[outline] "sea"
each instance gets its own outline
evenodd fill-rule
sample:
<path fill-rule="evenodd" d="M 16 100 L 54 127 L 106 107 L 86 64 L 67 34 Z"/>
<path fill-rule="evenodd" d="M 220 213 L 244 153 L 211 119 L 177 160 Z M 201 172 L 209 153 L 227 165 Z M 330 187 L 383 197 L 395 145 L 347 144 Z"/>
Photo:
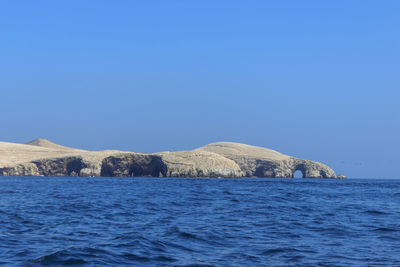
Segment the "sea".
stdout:
<path fill-rule="evenodd" d="M 400 266 L 400 180 L 392 179 L 288 179 L 236 178 L 228 179 L 206 178 L 90 178 L 68 177 L 0 177 L 0 265 L 5 266 L 231 266 Z"/>

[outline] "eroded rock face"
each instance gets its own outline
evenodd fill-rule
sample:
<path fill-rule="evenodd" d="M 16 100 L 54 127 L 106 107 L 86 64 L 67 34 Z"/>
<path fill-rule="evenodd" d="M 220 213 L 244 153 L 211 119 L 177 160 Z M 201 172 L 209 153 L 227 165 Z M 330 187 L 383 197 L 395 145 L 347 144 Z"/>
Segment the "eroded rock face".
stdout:
<path fill-rule="evenodd" d="M 293 175 L 289 177 L 293 177 L 295 171 L 299 170 L 303 173 L 303 177 L 310 178 L 337 178 L 335 172 L 330 168 L 326 165 L 319 162 L 308 160 L 293 158 L 292 159 L 292 169 L 291 167 L 292 174 Z"/>
<path fill-rule="evenodd" d="M 63 147 L 46 140 L 39 139 L 27 145 L 0 142 L 0 175 L 7 176 L 31 176 L 35 175 L 54 176 L 97 176 L 118 177 L 141 176 L 166 177 L 276 177 L 280 178 L 293 177 L 295 171 L 302 171 L 303 177 L 316 178 L 346 178 L 342 175 L 336 176 L 333 170 L 323 164 L 318 162 L 291 157 L 270 149 L 235 143 L 223 142 L 210 144 L 192 151 L 165 152 L 153 154 L 148 154 L 110 150 L 102 151 L 87 151 Z"/>
<path fill-rule="evenodd" d="M 40 159 L 25 163 L 18 164 L 12 167 L 8 167 L 0 168 L 0 175 L 7 176 L 39 176 L 37 175 L 46 176 L 100 176 L 100 168 L 97 164 L 92 161 L 86 161 L 84 158 L 76 156 L 67 156 L 65 157 L 61 157 L 50 159 Z"/>
<path fill-rule="evenodd" d="M 155 155 L 134 153 L 129 153 L 120 155 L 110 156 L 106 158 L 102 161 L 101 176 L 112 177 L 121 177 L 142 176 L 161 177 L 166 176 L 167 172 L 167 168 L 166 166 L 159 156 Z"/>
<path fill-rule="evenodd" d="M 224 142 L 220 142 L 218 143 L 213 143 L 200 148 L 198 150 L 212 151 L 236 162 L 240 167 L 243 172 L 245 177 L 253 177 L 290 178 L 294 177 L 294 172 L 300 170 L 305 178 L 336 178 L 334 171 L 327 166 L 321 163 L 308 160 L 294 158 L 280 153 L 273 150 L 242 144 Z"/>
<path fill-rule="evenodd" d="M 39 174 L 46 176 L 79 176 L 82 169 L 87 168 L 87 164 L 83 161 L 81 157 L 62 157 L 64 158 L 48 159 L 44 159 L 31 162 L 36 165 Z"/>
<path fill-rule="evenodd" d="M 3 176 L 33 176 L 38 174 L 38 169 L 36 165 L 32 163 L 23 163 L 25 164 L 20 164 L 10 167 L 6 167 L 0 168 L 0 175 Z"/>

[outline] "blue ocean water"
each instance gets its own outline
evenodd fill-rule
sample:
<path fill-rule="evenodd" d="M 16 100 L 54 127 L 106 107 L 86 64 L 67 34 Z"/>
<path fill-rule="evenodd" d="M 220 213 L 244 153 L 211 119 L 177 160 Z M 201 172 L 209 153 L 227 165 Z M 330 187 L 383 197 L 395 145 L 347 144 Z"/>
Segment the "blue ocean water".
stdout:
<path fill-rule="evenodd" d="M 233 179 L 138 178 L 0 177 L 0 264 L 10 266 L 72 265 L 79 266 L 122 266 L 126 265 L 149 266 L 400 266 L 400 180 L 360 179 L 334 180 L 304 179 Z"/>

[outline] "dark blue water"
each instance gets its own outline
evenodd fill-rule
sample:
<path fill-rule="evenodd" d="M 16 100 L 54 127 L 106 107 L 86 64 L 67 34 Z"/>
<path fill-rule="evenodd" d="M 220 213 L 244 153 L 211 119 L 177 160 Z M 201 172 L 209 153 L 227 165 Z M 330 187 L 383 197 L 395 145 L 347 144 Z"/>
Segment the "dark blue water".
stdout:
<path fill-rule="evenodd" d="M 357 180 L 267 179 L 190 179 L 150 178 L 44 178 L 0 177 L 0 264 L 25 266 L 58 265 L 114 266 L 118 265 L 157 266 L 369 266 L 400 266 L 400 180 Z"/>

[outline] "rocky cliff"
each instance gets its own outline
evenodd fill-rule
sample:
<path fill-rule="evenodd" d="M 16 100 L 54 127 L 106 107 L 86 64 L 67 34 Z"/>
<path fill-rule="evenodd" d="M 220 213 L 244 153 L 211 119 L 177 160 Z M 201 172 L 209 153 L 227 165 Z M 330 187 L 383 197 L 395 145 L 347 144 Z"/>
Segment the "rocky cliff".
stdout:
<path fill-rule="evenodd" d="M 225 142 L 213 143 L 191 151 L 164 152 L 151 154 L 117 151 L 113 150 L 101 151 L 88 151 L 61 146 L 44 139 L 37 139 L 25 145 L 0 142 L 0 175 L 7 176 L 33 176 L 37 175 L 50 176 L 91 176 L 120 177 L 139 176 L 162 177 L 274 177 L 281 178 L 285 177 L 292 178 L 295 171 L 302 171 L 303 177 L 316 178 L 343 178 L 344 176 L 337 177 L 334 171 L 324 164 L 313 161 L 291 157 L 269 149 L 242 144 Z"/>
<path fill-rule="evenodd" d="M 245 177 L 274 177 L 279 178 L 290 177 L 290 178 L 294 177 L 294 172 L 301 171 L 303 176 L 309 178 L 336 178 L 335 172 L 327 166 L 321 163 L 309 160 L 295 158 L 285 155 L 273 150 L 259 147 L 236 143 L 224 142 L 219 142 L 217 143 L 213 143 L 200 148 L 197 150 L 214 152 L 234 161 L 238 164 L 243 172 Z"/>

